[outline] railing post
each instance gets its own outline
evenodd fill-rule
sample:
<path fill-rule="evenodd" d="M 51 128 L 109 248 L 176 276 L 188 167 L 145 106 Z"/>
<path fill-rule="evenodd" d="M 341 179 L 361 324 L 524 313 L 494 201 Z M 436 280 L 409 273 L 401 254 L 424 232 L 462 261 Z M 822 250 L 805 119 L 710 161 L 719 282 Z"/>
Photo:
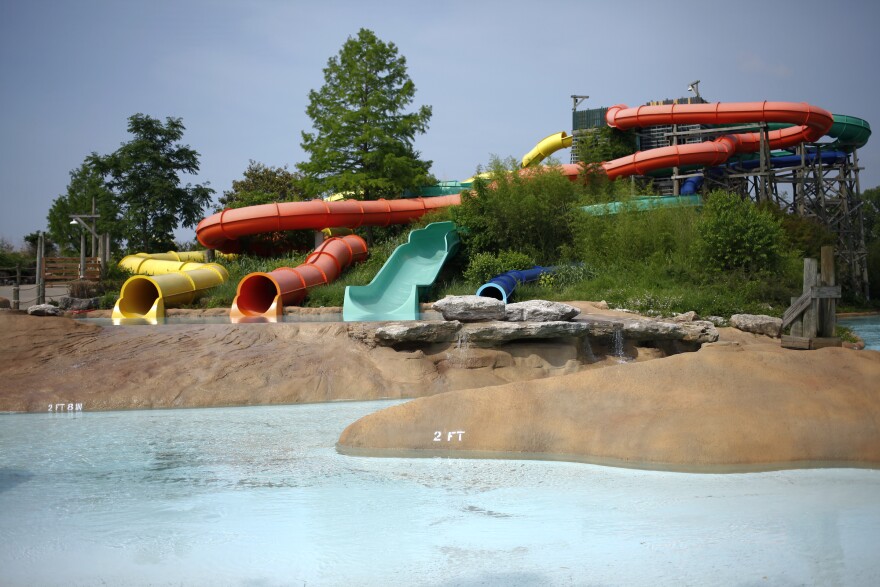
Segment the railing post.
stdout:
<path fill-rule="evenodd" d="M 818 331 L 819 300 L 815 299 L 811 301 L 809 308 L 803 313 L 803 331 L 802 336 L 806 338 L 816 338 Z M 803 290 L 805 293 L 810 291 L 812 287 L 819 285 L 819 267 L 817 259 L 808 258 L 804 258 L 803 285 Z"/>
<path fill-rule="evenodd" d="M 833 298 L 820 299 L 820 314 L 819 337 L 834 337 L 836 329 L 836 312 L 837 300 Z M 836 275 L 834 257 L 834 250 L 833 246 L 823 246 L 821 249 L 821 269 L 820 278 L 822 286 L 836 286 Z"/>
<path fill-rule="evenodd" d="M 12 290 L 12 298 L 11 305 L 12 309 L 16 310 L 20 310 L 20 296 L 21 274 L 21 269 L 20 264 L 16 264 L 16 277 L 15 284 Z"/>
<path fill-rule="evenodd" d="M 45 290 L 44 267 L 45 241 L 44 236 L 41 232 L 38 240 L 37 255 L 38 260 L 35 278 L 35 282 L 37 293 L 37 304 L 45 304 Z"/>

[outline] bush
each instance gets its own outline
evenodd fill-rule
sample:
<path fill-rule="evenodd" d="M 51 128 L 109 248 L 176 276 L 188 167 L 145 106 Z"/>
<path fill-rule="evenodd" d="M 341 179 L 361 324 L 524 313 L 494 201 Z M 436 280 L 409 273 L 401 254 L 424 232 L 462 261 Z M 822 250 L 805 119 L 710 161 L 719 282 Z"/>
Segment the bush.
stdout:
<path fill-rule="evenodd" d="M 743 271 L 750 274 L 777 270 L 783 262 L 786 251 L 785 235 L 779 220 L 766 210 L 761 210 L 750 201 L 730 193 L 715 191 L 707 197 L 700 220 L 697 225 L 698 240 L 696 244 L 699 256 L 705 267 L 711 271 Z"/>
<path fill-rule="evenodd" d="M 467 230 L 462 232 L 462 239 L 470 254 L 485 253 L 497 254 L 505 250 L 514 250 L 530 256 L 539 264 L 554 264 L 564 246 L 572 243 L 571 213 L 578 203 L 578 186 L 552 167 L 536 169 L 526 173 L 513 172 L 500 161 L 494 160 L 490 167 L 492 182 L 481 179 L 475 180 L 473 192 L 463 194 L 461 205 L 451 211 L 454 220 Z"/>
<path fill-rule="evenodd" d="M 485 252 L 472 255 L 468 266 L 464 273 L 464 278 L 467 283 L 473 285 L 481 285 L 493 277 L 508 271 L 528 269 L 535 266 L 533 259 L 527 255 L 516 251 L 506 250 L 496 254 Z"/>

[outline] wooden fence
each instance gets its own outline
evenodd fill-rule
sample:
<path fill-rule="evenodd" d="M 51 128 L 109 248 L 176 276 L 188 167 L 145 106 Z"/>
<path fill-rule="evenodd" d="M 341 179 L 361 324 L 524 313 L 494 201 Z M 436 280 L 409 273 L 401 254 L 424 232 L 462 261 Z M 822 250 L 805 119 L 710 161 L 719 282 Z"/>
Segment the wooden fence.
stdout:
<path fill-rule="evenodd" d="M 43 257 L 43 277 L 46 282 L 68 282 L 80 279 L 80 257 Z M 87 257 L 85 267 L 85 279 L 92 280 L 96 280 L 100 279 L 101 273 L 101 266 L 99 257 Z"/>

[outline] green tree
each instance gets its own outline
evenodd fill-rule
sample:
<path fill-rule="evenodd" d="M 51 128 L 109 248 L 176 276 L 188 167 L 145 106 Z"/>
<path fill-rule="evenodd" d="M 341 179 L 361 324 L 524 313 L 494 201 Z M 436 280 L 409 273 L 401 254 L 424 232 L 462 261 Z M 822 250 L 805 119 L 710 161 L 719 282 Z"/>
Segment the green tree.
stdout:
<path fill-rule="evenodd" d="M 165 123 L 146 115 L 138 113 L 128 118 L 128 131 L 134 137 L 112 154 L 102 157 L 94 155 L 88 159 L 105 177 L 107 186 L 113 193 L 113 199 L 119 210 L 120 229 L 128 250 L 138 250 L 148 252 L 166 250 L 174 246 L 174 230 L 181 226 L 194 227 L 203 216 L 205 210 L 210 204 L 214 190 L 204 185 L 181 185 L 180 173 L 194 174 L 199 171 L 198 153 L 188 146 L 179 144 L 185 128 L 180 118 L 167 117 Z"/>
<path fill-rule="evenodd" d="M 238 208 L 270 203 L 302 201 L 306 198 L 303 186 L 303 176 L 299 173 L 291 172 L 285 167 L 273 167 L 251 160 L 241 179 L 232 181 L 232 189 L 225 191 L 219 199 L 222 208 Z M 282 232 L 264 233 L 242 238 L 246 250 L 259 252 L 269 255 L 276 255 L 292 250 L 305 250 L 313 248 L 314 240 L 312 231 L 286 231 Z"/>
<path fill-rule="evenodd" d="M 862 210 L 863 217 L 865 238 L 867 243 L 880 240 L 880 186 L 865 190 L 862 194 L 863 205 Z"/>
<path fill-rule="evenodd" d="M 237 208 L 268 203 L 301 201 L 307 198 L 303 184 L 304 180 L 300 173 L 290 172 L 287 167 L 273 167 L 251 160 L 247 168 L 244 172 L 243 178 L 232 182 L 232 188 L 223 192 L 219 199 L 220 206 L 219 211 L 225 208 Z"/>
<path fill-rule="evenodd" d="M 113 198 L 113 194 L 105 184 L 103 174 L 92 161 L 98 155 L 93 153 L 81 166 L 70 172 L 70 181 L 65 194 L 59 196 L 54 200 L 47 216 L 49 238 L 57 244 L 62 254 L 69 255 L 78 254 L 80 246 L 81 226 L 71 224 L 71 214 L 90 214 L 92 210 L 92 201 L 94 200 L 96 213 L 100 215 L 96 227 L 99 234 L 111 234 L 111 242 L 116 243 L 120 237 L 120 227 L 118 223 L 118 208 Z"/>
<path fill-rule="evenodd" d="M 431 183 L 429 175 L 430 161 L 422 161 L 414 147 L 414 138 L 427 130 L 432 111 L 430 106 L 422 106 L 412 113 L 404 111 L 413 102 L 416 89 L 407 72 L 406 61 L 393 43 L 384 43 L 371 30 L 361 29 L 356 38 L 349 37 L 337 56 L 331 57 L 324 71 L 325 82 L 321 89 L 309 91 L 309 104 L 306 111 L 312 121 L 315 132 L 303 132 L 301 146 L 309 155 L 309 161 L 296 165 L 306 176 L 309 193 L 314 194 L 346 192 L 366 200 L 398 197 L 404 190 Z"/>

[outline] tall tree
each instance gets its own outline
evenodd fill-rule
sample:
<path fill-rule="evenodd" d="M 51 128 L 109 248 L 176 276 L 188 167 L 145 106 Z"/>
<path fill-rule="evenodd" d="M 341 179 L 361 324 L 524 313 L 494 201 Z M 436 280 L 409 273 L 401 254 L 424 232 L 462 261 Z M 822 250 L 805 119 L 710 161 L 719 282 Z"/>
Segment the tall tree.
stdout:
<path fill-rule="evenodd" d="M 310 160 L 297 166 L 306 176 L 308 189 L 312 194 L 346 192 L 363 199 L 396 198 L 406 189 L 429 183 L 430 161 L 422 161 L 414 147 L 414 138 L 427 130 L 432 111 L 430 106 L 422 106 L 413 112 L 404 112 L 414 100 L 416 89 L 407 72 L 406 61 L 393 43 L 384 43 L 369 29 L 361 29 L 355 38 L 349 37 L 338 54 L 330 58 L 324 72 L 325 84 L 318 90 L 310 91 L 307 113 L 312 120 L 315 132 L 303 132 L 301 146 L 310 156 Z"/>
<path fill-rule="evenodd" d="M 204 185 L 181 185 L 180 173 L 195 174 L 199 171 L 198 153 L 187 145 L 178 144 L 185 129 L 180 118 L 167 117 L 165 123 L 146 115 L 138 113 L 128 118 L 128 131 L 134 137 L 112 154 L 102 157 L 93 154 L 89 160 L 106 178 L 106 182 L 120 213 L 121 232 L 129 249 L 151 252 L 174 247 L 173 231 L 180 226 L 194 227 L 210 204 L 214 190 Z"/>
<path fill-rule="evenodd" d="M 290 172 L 286 167 L 273 167 L 251 160 L 241 179 L 232 181 L 232 189 L 225 191 L 219 199 L 221 208 L 238 208 L 269 203 L 301 201 L 305 199 L 302 174 Z M 284 231 L 258 234 L 242 238 L 247 250 L 269 255 L 278 254 L 292 250 L 307 250 L 312 248 L 314 244 L 313 232 L 308 231 Z"/>
<path fill-rule="evenodd" d="M 57 197 L 53 202 L 47 216 L 49 237 L 60 247 L 61 253 L 71 255 L 79 252 L 82 226 L 70 224 L 72 214 L 90 214 L 92 210 L 92 202 L 94 199 L 96 212 L 99 216 L 96 229 L 99 234 L 111 234 L 111 243 L 117 243 L 121 235 L 119 223 L 117 222 L 119 210 L 114 200 L 113 194 L 106 185 L 102 174 L 91 161 L 98 155 L 93 153 L 81 166 L 70 172 L 70 180 L 66 193 Z"/>

